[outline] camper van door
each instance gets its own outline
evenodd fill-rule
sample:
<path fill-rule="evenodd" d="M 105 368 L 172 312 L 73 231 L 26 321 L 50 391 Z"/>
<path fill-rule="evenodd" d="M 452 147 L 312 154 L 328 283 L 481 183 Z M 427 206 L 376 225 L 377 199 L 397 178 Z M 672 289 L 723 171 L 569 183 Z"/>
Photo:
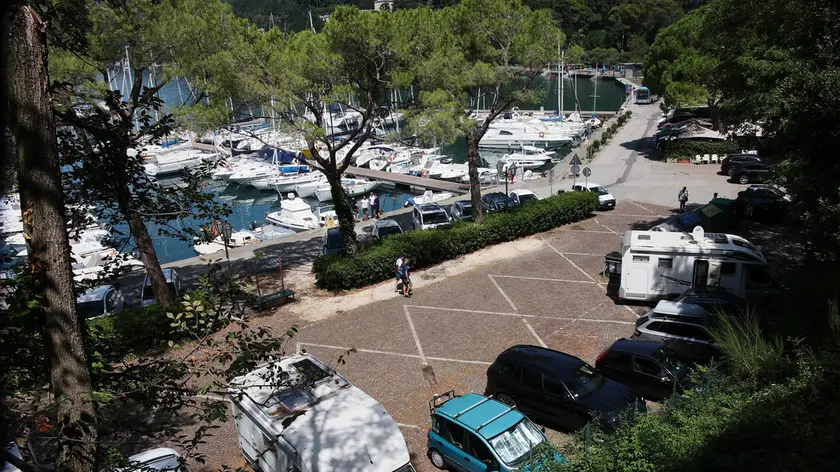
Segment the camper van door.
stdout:
<path fill-rule="evenodd" d="M 692 287 L 696 290 L 705 290 L 708 286 L 710 265 L 708 260 L 698 260 L 696 259 L 694 263 L 694 271 L 692 283 Z"/>

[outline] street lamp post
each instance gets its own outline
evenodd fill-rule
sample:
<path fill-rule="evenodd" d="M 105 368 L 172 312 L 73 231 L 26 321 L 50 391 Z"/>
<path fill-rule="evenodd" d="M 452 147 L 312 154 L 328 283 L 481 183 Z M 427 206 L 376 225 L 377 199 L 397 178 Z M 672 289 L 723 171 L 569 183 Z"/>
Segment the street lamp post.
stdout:
<path fill-rule="evenodd" d="M 231 262 L 229 256 L 229 252 L 228 245 L 231 237 L 232 231 L 231 225 L 228 221 L 222 222 L 222 233 L 226 259 L 227 259 L 229 270 L 231 267 Z"/>

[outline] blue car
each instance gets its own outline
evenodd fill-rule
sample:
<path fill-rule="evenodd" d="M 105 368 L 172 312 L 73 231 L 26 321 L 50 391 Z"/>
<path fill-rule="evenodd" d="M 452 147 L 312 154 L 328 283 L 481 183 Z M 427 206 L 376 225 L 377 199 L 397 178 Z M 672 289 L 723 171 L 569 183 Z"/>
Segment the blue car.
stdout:
<path fill-rule="evenodd" d="M 428 456 L 434 467 L 467 472 L 509 472 L 518 470 L 532 458 L 534 447 L 548 441 L 543 433 L 526 417 L 514 408 L 487 397 L 474 393 L 455 397 L 453 390 L 441 395 L 435 395 L 429 404 L 432 424 L 428 434 Z M 555 454 L 555 462 L 566 461 L 560 454 Z"/>

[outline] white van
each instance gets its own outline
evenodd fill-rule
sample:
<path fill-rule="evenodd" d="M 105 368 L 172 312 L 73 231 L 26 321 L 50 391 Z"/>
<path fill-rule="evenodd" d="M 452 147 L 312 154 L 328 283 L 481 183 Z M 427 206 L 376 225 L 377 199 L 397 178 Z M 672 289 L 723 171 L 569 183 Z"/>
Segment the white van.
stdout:
<path fill-rule="evenodd" d="M 436 228 L 450 223 L 451 219 L 444 209 L 435 203 L 428 203 L 414 206 L 412 217 L 413 226 L 415 230 L 419 229 L 423 230 Z"/>
<path fill-rule="evenodd" d="M 704 233 L 702 227 L 696 227 L 693 233 L 660 232 L 654 231 L 628 231 L 624 234 L 621 251 L 606 255 L 605 271 L 612 279 L 620 277 L 617 296 L 627 300 L 652 301 L 674 298 L 690 288 L 701 290 L 718 287 L 744 299 L 759 299 L 766 293 L 780 288 L 777 278 L 759 249 L 744 238 L 734 235 L 715 233 Z"/>
<path fill-rule="evenodd" d="M 598 197 L 599 201 L 599 209 L 603 210 L 608 209 L 614 209 L 616 205 L 616 199 L 609 191 L 599 184 L 592 182 L 586 182 L 582 183 L 575 183 L 572 187 L 572 191 L 594 192 Z"/>
<path fill-rule="evenodd" d="M 228 391 L 241 450 L 248 462 L 261 472 L 322 472 L 363 470 L 373 472 L 414 472 L 404 438 L 396 422 L 378 402 L 312 355 L 300 354 L 259 366 L 253 372 L 231 380 Z"/>

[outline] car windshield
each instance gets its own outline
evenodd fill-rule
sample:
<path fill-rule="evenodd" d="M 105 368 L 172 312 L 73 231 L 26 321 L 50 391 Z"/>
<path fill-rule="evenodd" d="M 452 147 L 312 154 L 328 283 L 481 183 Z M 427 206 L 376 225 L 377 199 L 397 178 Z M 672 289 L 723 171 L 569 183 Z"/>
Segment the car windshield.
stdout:
<path fill-rule="evenodd" d="M 506 464 L 510 466 L 516 465 L 528 459 L 530 451 L 537 445 L 543 442 L 545 438 L 542 434 L 531 421 L 527 419 L 523 419 L 513 427 L 493 438 L 489 440 L 491 446 L 496 452 L 499 458 Z"/>
<path fill-rule="evenodd" d="M 380 228 L 379 227 L 378 234 L 379 238 L 383 238 L 389 235 L 401 233 L 401 229 L 399 227 L 393 226 L 388 226 Z"/>
<path fill-rule="evenodd" d="M 472 214 L 472 207 L 468 205 L 464 205 L 466 206 L 462 206 L 460 210 L 461 211 L 461 215 L 466 216 L 471 216 Z"/>
<path fill-rule="evenodd" d="M 663 363 L 668 370 L 677 377 L 682 377 L 688 370 L 688 365 L 677 357 L 674 352 L 666 348 L 660 349 L 657 357 L 659 361 Z"/>
<path fill-rule="evenodd" d="M 524 194 L 519 196 L 519 199 L 521 203 L 528 201 L 536 200 L 539 199 L 535 196 L 537 195 L 529 194 Z"/>
<path fill-rule="evenodd" d="M 77 303 L 77 310 L 78 314 L 84 318 L 90 318 L 104 314 L 104 304 L 103 300 L 93 300 L 91 301 Z"/>
<path fill-rule="evenodd" d="M 592 367 L 585 363 L 582 363 L 576 370 L 572 379 L 566 383 L 569 389 L 576 397 L 588 394 L 598 389 L 604 381 L 603 377 Z"/>
<path fill-rule="evenodd" d="M 599 186 L 595 187 L 591 187 L 590 190 L 591 191 L 599 195 L 607 195 L 609 192 L 602 186 Z"/>
<path fill-rule="evenodd" d="M 423 224 L 434 224 L 447 223 L 448 219 L 445 213 L 441 211 L 437 212 L 422 214 Z"/>

